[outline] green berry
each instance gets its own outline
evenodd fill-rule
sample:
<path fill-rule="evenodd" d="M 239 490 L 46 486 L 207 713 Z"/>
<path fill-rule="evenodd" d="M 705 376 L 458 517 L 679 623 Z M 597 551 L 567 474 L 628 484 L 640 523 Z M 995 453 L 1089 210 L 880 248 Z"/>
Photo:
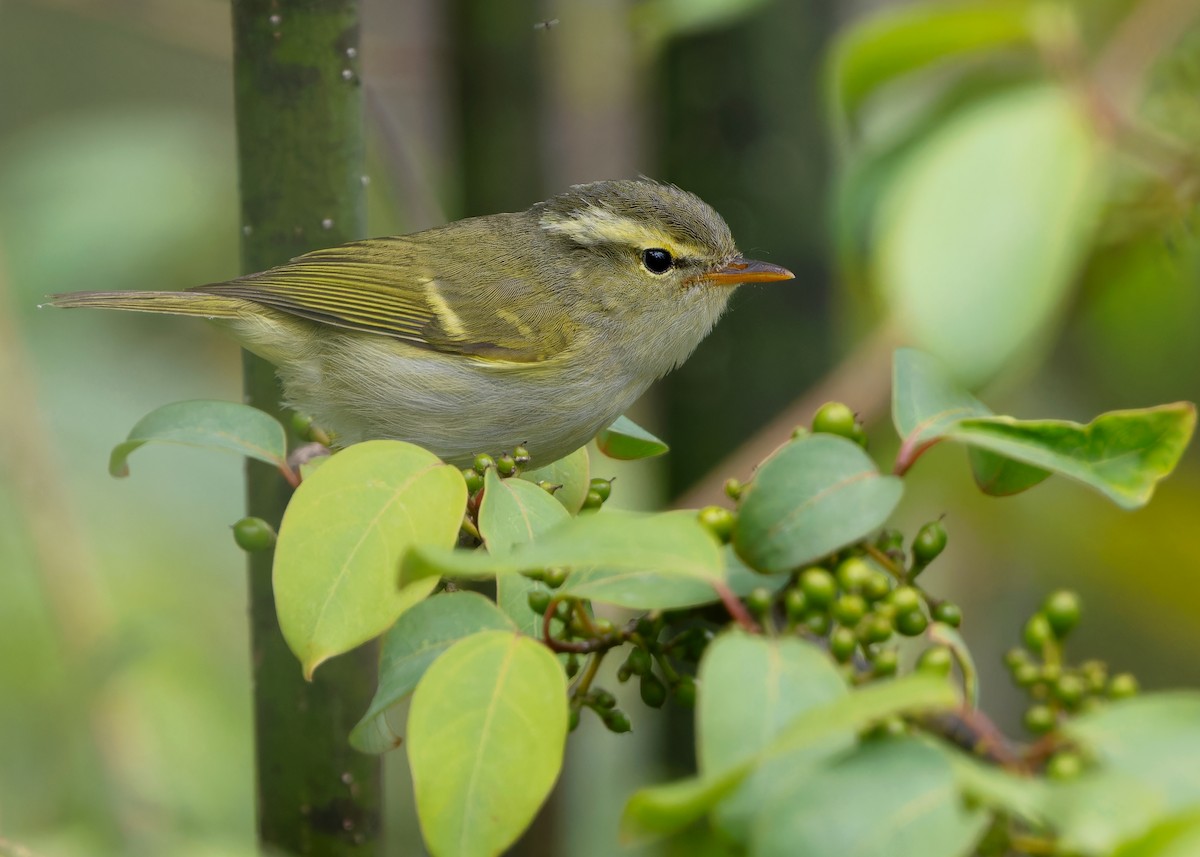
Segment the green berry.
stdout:
<path fill-rule="evenodd" d="M 553 483 L 547 480 L 539 480 L 536 484 L 543 490 L 552 495 L 562 488 L 562 484 Z"/>
<path fill-rule="evenodd" d="M 590 479 L 589 490 L 596 491 L 601 497 L 602 501 L 607 501 L 611 494 L 611 488 L 612 480 L 598 477 Z"/>
<path fill-rule="evenodd" d="M 733 478 L 728 478 L 724 484 L 724 493 L 728 497 L 736 502 L 740 499 L 744 490 L 744 485 L 740 480 Z"/>
<path fill-rule="evenodd" d="M 631 678 L 632 673 L 627 664 L 622 664 L 622 666 L 618 668 L 617 675 L 618 682 L 625 683 Z"/>
<path fill-rule="evenodd" d="M 689 675 L 684 674 L 680 676 L 673 689 L 676 702 L 681 705 L 688 707 L 694 707 L 696 698 L 696 684 L 693 678 Z"/>
<path fill-rule="evenodd" d="M 1058 681 L 1063 673 L 1061 664 L 1055 663 L 1046 663 L 1040 669 L 1040 679 L 1048 684 L 1052 684 Z"/>
<path fill-rule="evenodd" d="M 875 653 L 872 659 L 872 671 L 875 676 L 884 677 L 893 675 L 897 672 L 899 663 L 898 653 L 895 649 L 887 648 L 879 650 Z"/>
<path fill-rule="evenodd" d="M 636 624 L 636 631 L 647 643 L 655 641 L 660 633 L 663 624 L 662 613 L 655 611 L 639 617 Z"/>
<path fill-rule="evenodd" d="M 862 593 L 868 602 L 877 602 L 888 596 L 891 591 L 890 579 L 885 573 L 873 570 L 862 586 Z"/>
<path fill-rule="evenodd" d="M 1042 735 L 1054 729 L 1056 725 L 1056 716 L 1054 712 L 1048 705 L 1037 704 L 1030 707 L 1026 712 L 1024 718 L 1025 728 L 1034 735 Z"/>
<path fill-rule="evenodd" d="M 579 658 L 573 653 L 569 655 L 564 668 L 568 678 L 572 678 L 579 672 L 580 666 Z"/>
<path fill-rule="evenodd" d="M 241 549 L 247 552 L 259 552 L 269 550 L 275 545 L 277 537 L 275 530 L 270 524 L 261 518 L 255 517 L 243 517 L 232 526 L 235 542 Z"/>
<path fill-rule="evenodd" d="M 613 634 L 615 631 L 615 627 L 612 621 L 603 617 L 598 617 L 593 619 L 593 623 L 597 636 L 604 636 Z"/>
<path fill-rule="evenodd" d="M 720 506 L 710 505 L 698 511 L 698 519 L 701 525 L 722 543 L 728 543 L 732 535 L 736 521 L 736 517 L 733 512 Z"/>
<path fill-rule="evenodd" d="M 850 439 L 864 449 L 868 448 L 868 437 L 863 426 L 860 422 L 856 422 L 849 436 Z"/>
<path fill-rule="evenodd" d="M 1024 665 L 1031 663 L 1031 655 L 1024 649 L 1017 647 L 1013 647 L 1007 651 L 1004 657 L 1004 662 L 1011 672 Z"/>
<path fill-rule="evenodd" d="M 859 595 L 851 593 L 840 596 L 831 607 L 831 615 L 838 624 L 848 628 L 857 625 L 867 612 L 867 605 L 865 600 Z"/>
<path fill-rule="evenodd" d="M 1031 616 L 1024 627 L 1023 636 L 1026 647 L 1036 652 L 1042 652 L 1047 645 L 1051 642 L 1054 636 L 1053 631 L 1046 616 L 1039 612 Z"/>
<path fill-rule="evenodd" d="M 531 460 L 531 456 L 525 445 L 519 445 L 514 448 L 512 454 L 516 464 L 521 465 L 528 464 Z"/>
<path fill-rule="evenodd" d="M 943 601 L 936 604 L 932 609 L 932 618 L 936 621 L 954 628 L 958 628 L 961 624 L 962 620 L 962 614 L 961 609 L 957 604 L 947 601 Z"/>
<path fill-rule="evenodd" d="M 866 561 L 859 557 L 849 557 L 841 562 L 836 569 L 836 581 L 844 592 L 858 592 L 862 590 L 866 582 L 871 578 L 873 571 Z"/>
<path fill-rule="evenodd" d="M 496 463 L 492 456 L 485 453 L 481 453 L 476 455 L 473 461 L 473 468 L 481 475 L 485 474 L 488 469 L 495 467 Z"/>
<path fill-rule="evenodd" d="M 571 707 L 569 711 L 568 722 L 568 731 L 574 731 L 579 726 L 580 720 L 580 713 L 579 709 L 575 707 Z"/>
<path fill-rule="evenodd" d="M 1060 781 L 1076 779 L 1082 772 L 1084 767 L 1083 758 L 1077 753 L 1069 751 L 1059 751 L 1047 763 L 1045 771 L 1047 778 Z"/>
<path fill-rule="evenodd" d="M 937 646 L 925 650 L 917 660 L 916 670 L 942 676 L 948 676 L 953 666 L 953 656 L 949 648 L 942 646 Z"/>
<path fill-rule="evenodd" d="M 857 422 L 854 412 L 845 404 L 838 402 L 828 402 L 820 407 L 816 412 L 812 421 L 812 432 L 817 433 L 827 433 L 853 439 Z"/>
<path fill-rule="evenodd" d="M 293 412 L 291 416 L 290 422 L 293 433 L 300 439 L 306 441 L 312 441 L 312 427 L 314 422 L 313 418 L 309 415 L 298 412 Z"/>
<path fill-rule="evenodd" d="M 479 492 L 484 486 L 484 477 L 473 468 L 463 468 L 462 472 L 467 488 L 468 495 L 473 495 Z"/>
<path fill-rule="evenodd" d="M 832 575 L 826 569 L 814 566 L 803 571 L 800 576 L 799 581 L 801 588 L 804 593 L 811 608 L 818 609 L 826 607 L 833 601 L 837 593 L 837 585 Z"/>
<path fill-rule="evenodd" d="M 895 550 L 902 550 L 903 546 L 903 535 L 899 530 L 891 529 L 885 529 L 880 532 L 875 541 L 875 545 L 880 551 L 887 552 Z"/>
<path fill-rule="evenodd" d="M 626 664 L 632 673 L 641 676 L 648 674 L 652 671 L 652 659 L 650 655 L 644 648 L 638 647 L 634 647 L 631 651 L 626 661 Z"/>
<path fill-rule="evenodd" d="M 1058 590 L 1047 597 L 1041 612 L 1046 618 L 1050 627 L 1057 639 L 1064 639 L 1079 623 L 1081 611 L 1080 600 L 1076 593 L 1066 590 Z"/>
<path fill-rule="evenodd" d="M 1103 692 L 1107 683 L 1107 666 L 1103 661 L 1095 660 L 1084 661 L 1080 668 L 1081 672 L 1090 692 L 1095 693 Z"/>
<path fill-rule="evenodd" d="M 790 436 L 791 440 L 798 440 L 808 436 L 810 433 L 808 429 L 803 426 L 798 425 L 793 430 Z"/>
<path fill-rule="evenodd" d="M 618 734 L 625 733 L 631 731 L 631 724 L 627 716 L 619 710 L 615 709 L 605 709 L 598 712 L 604 725 L 611 731 Z"/>
<path fill-rule="evenodd" d="M 527 601 L 530 609 L 535 613 L 539 615 L 544 615 L 549 608 L 552 598 L 551 594 L 543 590 L 538 589 L 528 592 Z"/>
<path fill-rule="evenodd" d="M 542 580 L 549 588 L 556 589 L 566 582 L 568 574 L 567 569 L 560 567 L 550 567 L 543 570 Z"/>
<path fill-rule="evenodd" d="M 1136 678 L 1130 673 L 1121 673 L 1112 677 L 1109 683 L 1107 694 L 1109 698 L 1115 700 L 1128 698 L 1137 694 L 1139 690 L 1139 684 Z"/>
<path fill-rule="evenodd" d="M 604 499 L 601 494 L 593 489 L 589 489 L 582 505 L 582 510 L 597 510 L 601 508 L 604 502 Z"/>
<path fill-rule="evenodd" d="M 496 458 L 496 467 L 497 471 L 500 475 L 505 477 L 513 475 L 516 471 L 517 465 L 515 459 L 512 455 L 505 453 Z"/>
<path fill-rule="evenodd" d="M 784 597 L 784 605 L 787 616 L 793 621 L 799 621 L 808 609 L 808 600 L 803 590 L 797 587 L 792 587 L 787 590 Z"/>
<path fill-rule="evenodd" d="M 591 691 L 591 700 L 593 705 L 598 709 L 613 709 L 616 704 L 616 700 L 613 694 L 607 690 L 599 689 Z"/>
<path fill-rule="evenodd" d="M 813 613 L 805 618 L 804 624 L 811 633 L 817 636 L 822 636 L 828 633 L 832 625 L 832 622 L 828 613 Z"/>
<path fill-rule="evenodd" d="M 891 618 L 873 612 L 867 614 L 859 625 L 857 631 L 858 636 L 864 643 L 873 644 L 884 642 L 892 636 L 894 629 Z"/>
<path fill-rule="evenodd" d="M 1041 670 L 1035 663 L 1027 662 L 1017 666 L 1012 672 L 1014 682 L 1019 686 L 1025 688 L 1030 688 L 1041 681 Z"/>
<path fill-rule="evenodd" d="M 896 631 L 903 636 L 915 637 L 923 633 L 928 625 L 928 621 L 924 613 L 919 609 L 899 613 L 896 618 L 894 624 Z"/>
<path fill-rule="evenodd" d="M 922 597 L 916 588 L 909 586 L 900 586 L 891 592 L 888 600 L 894 605 L 898 615 L 921 609 Z"/>
<path fill-rule="evenodd" d="M 1068 709 L 1075 709 L 1083 698 L 1086 692 L 1086 684 L 1083 678 L 1071 673 L 1063 674 L 1054 684 L 1052 691 L 1055 698 L 1059 700 Z"/>
<path fill-rule="evenodd" d="M 756 587 L 746 596 L 745 601 L 748 609 L 753 613 L 757 615 L 762 615 L 769 611 L 772 605 L 773 597 L 771 591 L 764 587 Z"/>
<path fill-rule="evenodd" d="M 844 663 L 851 659 L 857 647 L 858 641 L 855 633 L 846 627 L 838 627 L 833 630 L 830 636 L 829 643 L 830 654 L 838 661 Z"/>
<path fill-rule="evenodd" d="M 947 542 L 947 533 L 940 521 L 933 521 L 922 526 L 915 537 L 912 544 L 912 552 L 915 563 L 918 567 L 924 567 L 933 561 L 945 549 Z"/>
<path fill-rule="evenodd" d="M 643 703 L 653 708 L 659 708 L 664 704 L 667 694 L 667 689 L 661 680 L 651 672 L 642 676 L 640 682 L 640 693 Z"/>

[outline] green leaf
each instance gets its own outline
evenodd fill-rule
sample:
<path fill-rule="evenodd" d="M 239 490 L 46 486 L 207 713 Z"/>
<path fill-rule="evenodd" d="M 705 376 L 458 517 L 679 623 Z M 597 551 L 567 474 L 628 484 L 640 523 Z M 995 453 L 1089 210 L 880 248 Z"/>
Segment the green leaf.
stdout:
<path fill-rule="evenodd" d="M 1006 416 L 961 420 L 947 436 L 1031 467 L 1070 477 L 1098 490 L 1122 508 L 1137 508 L 1148 502 L 1157 483 L 1174 469 L 1191 439 L 1196 423 L 1195 405 L 1180 402 L 1151 408 L 1108 412 L 1086 425 L 1058 420 L 1021 421 Z"/>
<path fill-rule="evenodd" d="M 697 753 L 701 773 L 726 771 L 754 758 L 798 715 L 846 695 L 846 685 L 827 654 L 810 643 L 794 638 L 767 638 L 734 630 L 720 635 L 706 650 L 698 672 Z M 813 745 L 761 765 L 718 807 L 717 824 L 736 841 L 745 841 L 752 816 L 779 779 L 847 748 L 855 742 L 853 730 L 845 730 Z"/>
<path fill-rule="evenodd" d="M 536 469 L 522 472 L 520 478 L 533 483 L 544 481 L 561 486 L 552 496 L 571 514 L 575 515 L 580 511 L 589 489 L 590 465 L 588 450 L 584 447 L 550 464 Z"/>
<path fill-rule="evenodd" d="M 397 578 L 401 559 L 413 545 L 452 545 L 457 538 L 467 494 L 461 473 L 422 448 L 404 442 L 379 440 L 356 444 L 336 454 L 297 489 L 286 510 L 279 531 L 273 567 L 273 585 L 281 632 L 309 678 L 320 663 L 381 634 L 406 610 L 427 596 L 436 584 L 436 577 L 401 586 Z"/>
<path fill-rule="evenodd" d="M 694 512 L 673 512 L 650 515 L 609 510 L 568 520 L 535 541 L 497 557 L 478 552 L 420 547 L 410 552 L 403 565 L 401 581 L 410 582 L 429 575 L 474 578 L 483 578 L 561 566 L 569 574 L 559 593 L 637 609 L 673 609 L 713 602 L 717 597 L 715 587 L 723 582 L 724 564 L 720 546 L 697 521 Z"/>
<path fill-rule="evenodd" d="M 791 441 L 761 465 L 741 503 L 734 544 L 738 554 L 753 568 L 768 574 L 788 571 L 854 542 L 878 528 L 886 520 L 900 499 L 904 487 L 898 478 L 880 475 L 874 463 L 856 443 L 834 435 L 816 434 Z"/>
<path fill-rule="evenodd" d="M 661 49 L 664 43 L 672 38 L 727 26 L 764 4 L 768 0 L 646 0 L 631 7 L 633 30 L 639 36 L 640 49 L 644 54 Z"/>
<path fill-rule="evenodd" d="M 846 31 L 836 42 L 831 53 L 830 78 L 833 102 L 846 120 L 851 120 L 864 102 L 880 87 L 914 71 L 972 54 L 1028 43 L 1031 37 L 1028 4 L 1020 2 L 984 2 L 980 3 L 917 3 L 871 16 Z"/>
<path fill-rule="evenodd" d="M 1162 789 L 1133 778 L 1110 772 L 1094 772 L 1063 783 L 1047 783 L 1040 808 L 1047 822 L 1058 833 L 1058 846 L 1067 854 L 1109 855 L 1117 845 L 1142 834 L 1168 814 L 1169 805 Z"/>
<path fill-rule="evenodd" d="M 500 478 L 494 469 L 489 469 L 485 477 L 485 491 L 479 512 L 479 528 L 489 553 L 493 555 L 502 555 L 518 544 L 525 544 L 571 517 L 564 506 L 544 490 L 527 481 Z M 544 584 L 519 574 L 497 576 L 497 604 L 517 625 L 523 633 L 540 638 L 542 634 L 542 617 L 533 613 L 528 604 L 528 595 L 535 590 L 550 591 Z"/>
<path fill-rule="evenodd" d="M 453 644 L 427 671 L 414 693 L 408 722 L 409 756 L 419 822 L 432 857 L 490 857 L 504 851 L 526 828 L 552 788 L 561 767 L 567 729 L 566 677 L 552 652 L 532 639 L 512 632 L 484 631 Z"/>
<path fill-rule="evenodd" d="M 398 747 L 402 736 L 388 721 L 389 710 L 413 692 L 422 676 L 437 657 L 455 642 L 483 630 L 514 630 L 514 624 L 495 604 L 477 592 L 443 592 L 426 599 L 404 613 L 383 637 L 376 692 L 366 712 L 350 734 L 350 744 L 362 752 L 381 753 Z"/>
<path fill-rule="evenodd" d="M 1042 85 L 987 98 L 958 113 L 919 147 L 891 184 L 876 219 L 877 247 L 873 267 L 878 286 L 909 336 L 921 346 L 954 366 L 960 378 L 971 384 L 987 379 L 1051 328 L 1061 313 L 1070 288 L 1091 241 L 1106 189 L 1101 147 L 1076 95 L 1060 86 Z"/>
<path fill-rule="evenodd" d="M 726 545 L 722 551 L 726 568 L 726 584 L 731 592 L 738 597 L 746 597 L 753 589 L 766 588 L 772 595 L 776 594 L 789 584 L 792 578 L 789 572 L 767 575 L 755 571 L 743 562 L 731 545 Z"/>
<path fill-rule="evenodd" d="M 1111 857 L 1193 857 L 1200 852 L 1200 812 L 1194 812 L 1171 818 L 1158 824 L 1142 836 L 1125 844 L 1114 853 Z"/>
<path fill-rule="evenodd" d="M 1044 826 L 1045 820 L 1043 808 L 1047 799 L 1047 779 L 1030 776 L 1021 776 L 1011 773 L 993 764 L 986 763 L 966 753 L 947 751 L 946 755 L 955 771 L 956 779 L 962 792 L 982 805 L 1002 810 L 1037 826 Z"/>
<path fill-rule="evenodd" d="M 664 454 L 669 450 L 667 444 L 622 415 L 608 428 L 600 432 L 596 437 L 597 448 L 608 457 L 620 460 L 635 460 L 654 457 Z"/>
<path fill-rule="evenodd" d="M 890 715 L 910 711 L 944 710 L 959 705 L 959 697 L 947 681 L 929 675 L 912 674 L 899 679 L 875 683 L 797 716 L 756 755 L 725 771 L 707 772 L 699 777 L 639 790 L 627 804 L 621 822 L 622 835 L 626 840 L 637 841 L 665 836 L 682 829 L 698 819 L 738 786 L 760 764 L 783 758 L 804 748 L 817 745 L 847 730 L 858 731 L 873 722 Z"/>
<path fill-rule="evenodd" d="M 287 467 L 286 433 L 282 425 L 268 414 L 250 406 L 230 402 L 197 400 L 172 403 L 157 409 L 143 417 L 131 430 L 126 440 L 114 448 L 110 457 L 109 472 L 116 477 L 128 476 L 127 458 L 133 451 L 150 442 L 183 445 L 230 452 L 262 461 L 282 469 Z"/>
<path fill-rule="evenodd" d="M 935 748 L 913 740 L 873 741 L 812 776 L 774 793 L 758 814 L 749 849 L 757 857 L 841 857 L 850 853 L 860 857 L 959 857 L 969 852 L 982 833 L 988 820 L 984 813 L 964 810 L 950 762 Z"/>
<path fill-rule="evenodd" d="M 1085 425 L 1062 420 L 1023 421 L 995 415 L 962 388 L 938 359 L 912 349 L 899 349 L 894 357 L 893 420 L 903 440 L 897 459 L 897 472 L 904 472 L 926 446 L 944 437 L 968 444 L 976 480 L 985 492 L 1003 496 L 1031 487 L 1055 472 L 1096 488 L 1123 508 L 1134 508 L 1148 502 L 1158 481 L 1174 469 L 1192 436 L 1196 420 L 1195 405 L 1183 402 L 1146 409 L 1110 412 Z"/>

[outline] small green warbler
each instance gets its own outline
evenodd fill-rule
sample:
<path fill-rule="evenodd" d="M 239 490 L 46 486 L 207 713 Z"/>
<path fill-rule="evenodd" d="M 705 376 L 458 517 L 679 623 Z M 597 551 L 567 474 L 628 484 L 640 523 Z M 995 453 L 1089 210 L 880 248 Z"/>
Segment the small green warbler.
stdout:
<path fill-rule="evenodd" d="M 792 279 L 785 268 L 739 256 L 728 226 L 713 209 L 688 191 L 647 180 L 620 180 L 578 185 L 525 211 L 470 218 L 411 235 L 370 239 L 310 253 L 267 271 L 179 292 L 145 291 L 87 292 L 54 295 L 49 302 L 57 307 L 98 307 L 209 318 L 278 369 L 288 404 L 310 415 L 342 445 L 375 438 L 401 439 L 421 445 L 450 463 L 467 464 L 475 454 L 526 446 L 535 462 L 546 464 L 582 446 L 632 404 L 650 384 L 684 361 L 717 322 L 736 284 Z"/>

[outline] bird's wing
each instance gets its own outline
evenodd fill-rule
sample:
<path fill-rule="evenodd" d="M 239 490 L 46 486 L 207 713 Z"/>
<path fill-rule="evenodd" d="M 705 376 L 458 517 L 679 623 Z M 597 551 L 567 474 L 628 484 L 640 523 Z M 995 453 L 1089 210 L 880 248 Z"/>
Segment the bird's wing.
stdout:
<path fill-rule="evenodd" d="M 539 363 L 561 353 L 573 339 L 574 326 L 554 294 L 518 274 L 524 269 L 502 248 L 479 247 L 477 254 L 466 253 L 461 243 L 452 242 L 448 257 L 444 240 L 435 249 L 417 235 L 356 242 L 303 255 L 284 265 L 224 283 L 205 285 L 196 290 L 247 300 L 321 324 L 399 339 L 425 348 L 498 361 Z M 475 257 L 488 259 L 483 265 Z"/>

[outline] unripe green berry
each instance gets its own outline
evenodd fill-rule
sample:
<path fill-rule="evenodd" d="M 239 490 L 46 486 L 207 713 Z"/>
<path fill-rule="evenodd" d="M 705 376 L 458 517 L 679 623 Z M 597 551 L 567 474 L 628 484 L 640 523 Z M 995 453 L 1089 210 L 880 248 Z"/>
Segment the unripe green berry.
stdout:
<path fill-rule="evenodd" d="M 866 601 L 859 595 L 851 593 L 840 596 L 831 607 L 831 615 L 838 624 L 848 628 L 857 625 L 867 611 Z"/>
<path fill-rule="evenodd" d="M 1103 661 L 1095 660 L 1084 661 L 1080 668 L 1081 672 L 1090 692 L 1095 693 L 1103 692 L 1107 683 L 1107 666 Z"/>
<path fill-rule="evenodd" d="M 533 612 L 539 615 L 544 615 L 549 608 L 552 598 L 550 593 L 539 589 L 529 591 L 527 598 L 528 605 Z"/>
<path fill-rule="evenodd" d="M 926 524 L 920 528 L 912 543 L 912 554 L 917 567 L 924 567 L 933 561 L 944 549 L 947 543 L 947 533 L 940 521 L 934 521 Z"/>
<path fill-rule="evenodd" d="M 1025 688 L 1029 688 L 1041 681 L 1041 670 L 1035 663 L 1027 662 L 1017 666 L 1012 672 L 1014 682 L 1019 686 Z"/>
<path fill-rule="evenodd" d="M 736 521 L 736 517 L 733 512 L 720 506 L 710 505 L 698 511 L 698 519 L 701 525 L 722 543 L 727 543 L 731 539 Z"/>
<path fill-rule="evenodd" d="M 1017 647 L 1013 647 L 1007 651 L 1004 657 L 1005 664 L 1011 671 L 1015 671 L 1018 667 L 1031 663 L 1031 655 L 1024 649 Z"/>
<path fill-rule="evenodd" d="M 739 500 L 744 490 L 744 486 L 742 482 L 734 478 L 728 478 L 724 484 L 724 494 L 735 502 Z"/>
<path fill-rule="evenodd" d="M 643 640 L 649 643 L 655 641 L 661 631 L 663 624 L 662 614 L 658 611 L 654 611 L 641 616 L 637 621 L 636 626 L 636 630 Z"/>
<path fill-rule="evenodd" d="M 696 684 L 692 676 L 683 673 L 679 678 L 673 689 L 675 699 L 678 704 L 688 707 L 694 707 L 696 699 Z"/>
<path fill-rule="evenodd" d="M 803 571 L 800 576 L 799 581 L 801 588 L 804 593 L 811 608 L 818 609 L 825 607 L 831 604 L 837 593 L 837 585 L 832 575 L 825 569 L 814 566 Z"/>
<path fill-rule="evenodd" d="M 1042 735 L 1054 729 L 1056 725 L 1056 715 L 1048 705 L 1038 704 L 1030 707 L 1026 712 L 1024 718 L 1025 727 L 1031 734 Z"/>
<path fill-rule="evenodd" d="M 860 557 L 850 557 L 840 562 L 836 570 L 836 581 L 844 592 L 858 592 L 862 590 L 866 582 L 872 575 L 873 571 L 866 561 Z"/>
<path fill-rule="evenodd" d="M 496 467 L 497 471 L 500 475 L 505 477 L 513 475 L 516 471 L 517 466 L 515 459 L 512 455 L 505 453 L 496 458 Z"/>
<path fill-rule="evenodd" d="M 1023 637 L 1026 647 L 1036 652 L 1042 652 L 1046 646 L 1053 640 L 1054 635 L 1048 619 L 1044 614 L 1039 612 L 1032 615 L 1026 623 L 1023 633 Z"/>
<path fill-rule="evenodd" d="M 928 621 L 924 613 L 919 609 L 899 613 L 894 621 L 895 631 L 904 636 L 914 637 L 923 633 L 928 625 Z"/>
<path fill-rule="evenodd" d="M 247 552 L 259 552 L 268 550 L 275 546 L 277 538 L 274 528 L 267 522 L 261 518 L 255 517 L 243 517 L 232 526 L 235 542 L 241 549 Z"/>
<path fill-rule="evenodd" d="M 549 567 L 544 570 L 542 580 L 549 588 L 556 589 L 566 582 L 568 571 L 562 567 Z"/>
<path fill-rule="evenodd" d="M 1048 684 L 1056 683 L 1063 674 L 1062 665 L 1057 663 L 1045 663 L 1040 669 L 1040 679 Z"/>
<path fill-rule="evenodd" d="M 954 628 L 960 627 L 962 620 L 962 615 L 961 608 L 955 603 L 948 601 L 943 601 L 936 604 L 932 609 L 932 618 L 936 621 Z"/>
<path fill-rule="evenodd" d="M 467 489 L 468 495 L 473 495 L 479 492 L 484 486 L 484 477 L 477 471 L 473 468 L 463 468 L 462 473 Z"/>
<path fill-rule="evenodd" d="M 1069 673 L 1061 676 L 1054 684 L 1052 690 L 1054 696 L 1068 709 L 1074 709 L 1081 701 L 1086 691 L 1086 684 L 1080 676 Z"/>
<path fill-rule="evenodd" d="M 924 651 L 917 660 L 916 669 L 919 671 L 942 676 L 947 676 L 951 671 L 953 664 L 953 656 L 949 648 L 942 646 L 935 646 Z"/>
<path fill-rule="evenodd" d="M 579 658 L 573 652 L 568 658 L 565 664 L 564 670 L 568 678 L 572 678 L 579 672 L 580 666 Z"/>
<path fill-rule="evenodd" d="M 792 587 L 787 590 L 784 597 L 784 605 L 787 616 L 793 621 L 799 621 L 807 611 L 809 605 L 807 598 L 803 590 L 797 587 Z"/>
<path fill-rule="evenodd" d="M 862 593 L 868 602 L 876 602 L 881 600 L 889 595 L 891 588 L 889 577 L 885 573 L 878 571 L 872 571 L 869 576 L 864 582 L 862 586 Z"/>
<path fill-rule="evenodd" d="M 830 654 L 838 661 L 843 663 L 848 661 L 852 658 L 857 647 L 858 641 L 855 633 L 846 627 L 838 627 L 833 630 L 830 636 L 829 643 Z"/>
<path fill-rule="evenodd" d="M 855 414 L 847 405 L 839 402 L 828 402 L 821 406 L 816 412 L 812 421 L 812 432 L 817 433 L 827 433 L 853 439 L 857 421 Z"/>
<path fill-rule="evenodd" d="M 473 461 L 473 468 L 481 475 L 485 474 L 488 469 L 495 467 L 496 462 L 491 456 L 485 453 L 481 453 L 476 455 Z"/>
<path fill-rule="evenodd" d="M 1050 594 L 1042 606 L 1042 612 L 1055 636 L 1060 640 L 1066 637 L 1079 623 L 1081 611 L 1080 599 L 1076 593 L 1066 590 L 1059 590 Z"/>
<path fill-rule="evenodd" d="M 639 647 L 635 647 L 631 650 L 626 662 L 627 666 L 633 674 L 640 676 L 648 674 L 652 671 L 652 659 L 650 655 L 644 648 Z"/>
<path fill-rule="evenodd" d="M 631 724 L 627 716 L 622 711 L 615 709 L 605 709 L 598 712 L 604 725 L 612 732 L 619 734 L 631 731 Z"/>
<path fill-rule="evenodd" d="M 798 440 L 810 435 L 810 431 L 806 427 L 797 425 L 793 430 L 790 437 L 791 440 Z"/>
<path fill-rule="evenodd" d="M 589 486 L 589 490 L 595 491 L 601 496 L 602 500 L 607 501 L 611 494 L 611 488 L 612 480 L 599 477 L 595 477 L 590 480 Z"/>
<path fill-rule="evenodd" d="M 894 649 L 888 648 L 877 651 L 872 658 L 872 672 L 875 676 L 884 677 L 893 675 L 897 672 L 899 663 L 898 652 Z"/>
<path fill-rule="evenodd" d="M 315 420 L 310 415 L 293 411 L 291 417 L 290 422 L 291 428 L 296 437 L 305 441 L 312 441 L 312 427 Z"/>
<path fill-rule="evenodd" d="M 861 422 L 856 421 L 848 438 L 864 449 L 868 448 L 868 437 Z"/>
<path fill-rule="evenodd" d="M 531 456 L 525 445 L 519 445 L 514 448 L 512 454 L 516 464 L 521 465 L 528 464 L 531 460 Z"/>
<path fill-rule="evenodd" d="M 764 615 L 771 607 L 773 599 L 772 593 L 764 587 L 757 587 L 750 592 L 745 598 L 745 602 L 749 610 L 757 615 Z"/>
<path fill-rule="evenodd" d="M 553 483 L 547 480 L 539 480 L 536 484 L 543 490 L 552 495 L 562 488 L 562 484 Z"/>
<path fill-rule="evenodd" d="M 894 605 L 898 615 L 920 609 L 922 602 L 921 596 L 917 589 L 911 586 L 900 586 L 891 592 L 888 600 Z"/>
<path fill-rule="evenodd" d="M 1139 684 L 1135 676 L 1129 673 L 1121 673 L 1112 677 L 1109 683 L 1107 694 L 1109 698 L 1115 700 L 1128 698 L 1136 695 L 1139 690 Z"/>
<path fill-rule="evenodd" d="M 817 636 L 822 636 L 828 633 L 832 625 L 832 622 L 828 613 L 813 613 L 805 618 L 804 623 L 809 632 Z"/>
<path fill-rule="evenodd" d="M 1045 771 L 1047 777 L 1054 780 L 1062 781 L 1075 779 L 1082 773 L 1084 766 L 1083 758 L 1077 753 L 1070 751 L 1059 751 L 1047 763 Z"/>
<path fill-rule="evenodd" d="M 632 675 L 632 673 L 627 664 L 623 664 L 619 667 L 616 675 L 619 682 L 623 683 L 627 682 Z"/>
<path fill-rule="evenodd" d="M 601 508 L 604 502 L 604 499 L 601 494 L 593 489 L 589 489 L 582 505 L 582 510 L 597 510 Z"/>
<path fill-rule="evenodd" d="M 857 635 L 864 643 L 873 644 L 884 642 L 892 636 L 894 629 L 891 618 L 873 612 L 867 614 L 857 628 Z"/>
<path fill-rule="evenodd" d="M 613 709 L 616 704 L 616 700 L 613 694 L 606 690 L 600 689 L 596 689 L 591 692 L 591 699 L 594 706 L 598 709 Z"/>
<path fill-rule="evenodd" d="M 640 682 L 640 693 L 643 703 L 653 708 L 659 708 L 664 704 L 667 694 L 667 689 L 661 680 L 651 672 L 642 676 Z"/>
<path fill-rule="evenodd" d="M 597 617 L 593 619 L 592 624 L 596 632 L 597 636 L 604 636 L 613 634 L 615 631 L 615 627 L 612 621 L 604 617 Z"/>

